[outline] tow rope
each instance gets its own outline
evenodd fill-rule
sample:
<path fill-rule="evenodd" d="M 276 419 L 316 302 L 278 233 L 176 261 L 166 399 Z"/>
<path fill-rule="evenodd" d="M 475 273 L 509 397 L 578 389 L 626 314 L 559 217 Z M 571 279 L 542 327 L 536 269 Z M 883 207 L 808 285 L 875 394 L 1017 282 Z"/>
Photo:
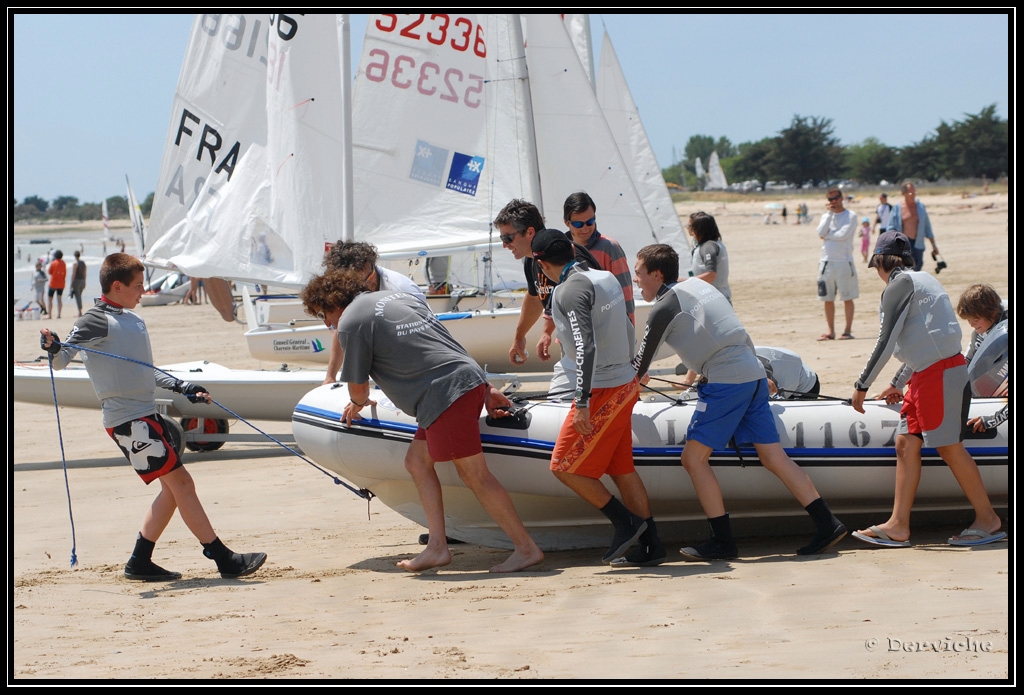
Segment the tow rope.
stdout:
<path fill-rule="evenodd" d="M 323 468 L 277 438 L 266 432 L 211 397 L 210 403 L 219 407 L 236 419 L 242 422 L 333 480 L 335 484 L 344 487 L 368 502 L 375 496 L 369 489 L 358 489 L 348 484 L 332 473 Z M 57 398 L 53 365 L 53 354 L 48 353 L 51 387 L 55 409 L 61 454 L 72 534 L 71 567 L 77 566 L 76 543 L 71 498 L 67 472 L 67 465 L 59 414 L 59 403 Z M 53 344 L 66 346 L 73 349 L 134 363 L 153 369 L 178 381 L 178 377 L 154 365 L 138 360 L 77 345 L 68 345 L 53 339 Z"/>

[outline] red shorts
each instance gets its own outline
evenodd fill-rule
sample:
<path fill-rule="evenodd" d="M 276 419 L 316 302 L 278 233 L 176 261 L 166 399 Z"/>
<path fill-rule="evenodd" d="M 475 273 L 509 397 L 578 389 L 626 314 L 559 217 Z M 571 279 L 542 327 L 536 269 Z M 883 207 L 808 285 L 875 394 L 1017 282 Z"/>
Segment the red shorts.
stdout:
<path fill-rule="evenodd" d="M 162 416 L 156 414 L 123 423 L 112 428 L 106 428 L 106 432 L 116 443 L 142 480 L 147 484 L 181 466 L 182 462 L 175 449 L 173 435 L 168 429 L 173 426 L 164 422 Z"/>
<path fill-rule="evenodd" d="M 639 382 L 635 380 L 618 387 L 593 389 L 590 400 L 591 420 L 595 428 L 589 436 L 580 435 L 573 426 L 573 419 L 577 409 L 574 403 L 562 426 L 554 447 L 550 469 L 596 479 L 604 475 L 622 475 L 635 471 L 632 453 L 631 414 L 639 392 Z"/>
<path fill-rule="evenodd" d="M 481 384 L 458 398 L 426 429 L 419 427 L 414 436 L 414 440 L 425 440 L 431 457 L 435 462 L 466 458 L 482 453 L 479 423 L 489 385 Z"/>
<path fill-rule="evenodd" d="M 950 445 L 963 440 L 969 402 L 966 361 L 961 353 L 939 361 L 919 372 L 915 372 L 908 383 L 901 410 L 901 422 L 897 433 L 922 436 L 926 446 L 936 447 Z"/>

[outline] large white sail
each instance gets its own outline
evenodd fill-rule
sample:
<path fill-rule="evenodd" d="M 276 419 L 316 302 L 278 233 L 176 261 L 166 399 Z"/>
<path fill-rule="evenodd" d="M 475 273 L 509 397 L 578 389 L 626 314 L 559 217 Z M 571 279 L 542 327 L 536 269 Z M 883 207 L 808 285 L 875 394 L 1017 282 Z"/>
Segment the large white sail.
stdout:
<path fill-rule="evenodd" d="M 196 18 L 176 94 L 147 243 L 147 262 L 177 268 L 191 275 L 300 287 L 319 269 L 326 240 L 339 238 L 343 219 L 341 161 L 345 155 L 340 132 L 342 108 L 338 24 L 335 15 L 201 15 Z"/>
<path fill-rule="evenodd" d="M 558 14 L 531 14 L 526 17 L 528 47 L 527 52 L 543 201 L 542 211 L 549 227 L 564 228 L 562 206 L 567 196 L 577 191 L 586 191 L 597 204 L 598 228 L 621 244 L 630 259 L 644 245 L 658 241 L 633 181 L 562 20 Z"/>
<path fill-rule="evenodd" d="M 709 160 L 708 173 L 708 182 L 705 188 L 707 190 L 726 190 L 728 186 L 726 178 L 718 158 L 717 151 L 713 151 Z"/>
<path fill-rule="evenodd" d="M 682 249 L 687 248 L 687 240 L 664 179 L 609 36 L 606 31 L 603 36 L 596 86 L 596 93 L 603 112 L 639 193 L 654 233 L 660 242 Z"/>
<path fill-rule="evenodd" d="M 511 198 L 537 201 L 540 195 L 523 41 L 515 16 L 473 14 L 395 15 L 383 14 L 370 16 L 353 93 L 353 154 L 356 238 L 373 243 L 384 257 L 399 255 L 451 255 L 456 281 L 477 285 L 487 284 L 484 266 L 477 263 L 474 277 L 466 277 L 473 260 L 489 252 L 495 264 L 498 285 L 523 286 L 522 267 L 502 246 L 490 222 Z"/>
<path fill-rule="evenodd" d="M 592 85 L 596 84 L 593 56 L 593 49 L 589 18 L 589 14 L 578 14 L 563 13 L 562 17 L 567 31 L 583 66 L 588 80 Z"/>

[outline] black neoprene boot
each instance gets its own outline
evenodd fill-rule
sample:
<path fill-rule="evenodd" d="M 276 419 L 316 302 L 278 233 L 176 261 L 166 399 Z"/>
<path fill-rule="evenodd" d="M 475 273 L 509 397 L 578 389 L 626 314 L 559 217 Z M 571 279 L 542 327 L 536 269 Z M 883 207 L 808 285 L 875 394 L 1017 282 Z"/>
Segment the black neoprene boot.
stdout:
<path fill-rule="evenodd" d="M 139 533 L 136 542 L 135 548 L 124 569 L 124 575 L 126 579 L 137 581 L 146 581 L 150 582 L 161 581 L 173 581 L 181 578 L 181 573 L 169 571 L 153 563 L 151 558 L 155 543 L 146 539 Z"/>
<path fill-rule="evenodd" d="M 254 573 L 263 565 L 267 558 L 266 553 L 249 553 L 241 554 L 233 552 L 222 543 L 219 538 L 215 538 L 212 542 L 203 544 L 203 555 L 215 561 L 222 578 L 239 578 Z"/>
<path fill-rule="evenodd" d="M 603 562 L 608 563 L 624 555 L 629 548 L 633 545 L 647 528 L 647 523 L 637 515 L 629 511 L 616 497 L 612 496 L 608 503 L 599 510 L 613 523 L 615 530 L 612 543 L 609 549 L 602 558 Z"/>

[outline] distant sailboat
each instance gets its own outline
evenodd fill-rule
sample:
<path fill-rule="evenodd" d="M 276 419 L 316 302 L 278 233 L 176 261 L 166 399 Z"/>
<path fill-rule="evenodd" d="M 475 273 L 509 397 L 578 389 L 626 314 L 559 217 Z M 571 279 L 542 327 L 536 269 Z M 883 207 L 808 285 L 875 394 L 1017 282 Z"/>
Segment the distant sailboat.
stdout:
<path fill-rule="evenodd" d="M 708 171 L 708 182 L 704 190 L 728 190 L 728 184 L 723 170 L 720 164 L 717 151 L 714 151 L 710 157 Z"/>
<path fill-rule="evenodd" d="M 708 177 L 703 167 L 702 162 L 700 157 L 697 157 L 695 164 L 695 174 L 698 181 L 698 185 Z"/>
<path fill-rule="evenodd" d="M 110 241 L 112 238 L 110 228 L 108 208 L 106 200 L 103 200 L 101 206 L 101 212 L 103 224 L 104 236 L 103 235 L 104 241 Z"/>

